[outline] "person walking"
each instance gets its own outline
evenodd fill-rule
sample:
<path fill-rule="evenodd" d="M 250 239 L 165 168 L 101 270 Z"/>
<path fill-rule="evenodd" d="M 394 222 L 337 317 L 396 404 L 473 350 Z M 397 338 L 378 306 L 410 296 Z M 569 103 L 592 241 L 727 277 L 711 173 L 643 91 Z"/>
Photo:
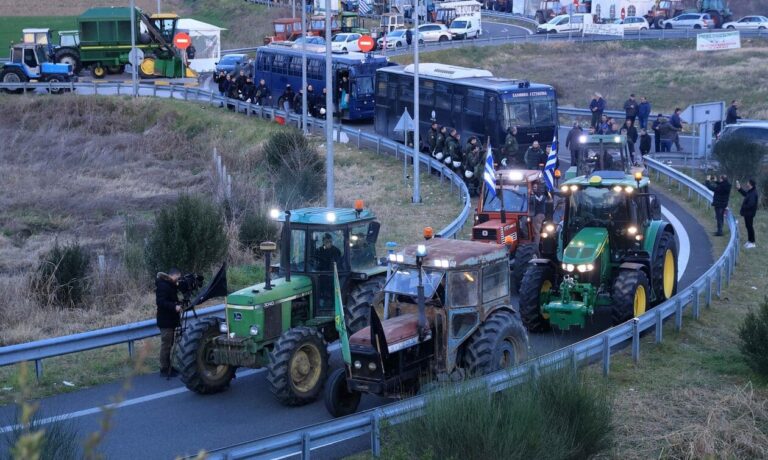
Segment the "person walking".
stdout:
<path fill-rule="evenodd" d="M 723 236 L 723 226 L 725 209 L 728 207 L 728 203 L 731 191 L 731 185 L 726 175 L 722 174 L 717 177 L 713 176 L 708 176 L 705 184 L 707 188 L 713 191 L 713 196 L 712 205 L 715 211 L 716 227 L 715 236 Z"/>
<path fill-rule="evenodd" d="M 738 104 L 736 100 L 732 100 L 731 104 L 728 109 L 725 121 L 726 125 L 732 124 L 736 124 L 741 117 L 738 114 Z"/>
<path fill-rule="evenodd" d="M 644 97 L 640 97 L 640 103 L 638 104 L 637 115 L 639 123 L 639 127 L 642 129 L 647 129 L 647 124 L 652 108 L 650 102 Z"/>
<path fill-rule="evenodd" d="M 675 128 L 675 135 L 673 141 L 675 145 L 677 153 L 683 151 L 680 145 L 679 134 L 683 129 L 682 121 L 680 115 L 682 111 L 678 106 L 675 110 L 669 120 L 670 124 Z"/>
<path fill-rule="evenodd" d="M 582 128 L 579 126 L 578 122 L 574 122 L 573 126 L 569 132 L 566 138 L 565 147 L 570 150 L 571 159 L 570 166 L 576 166 L 578 163 L 580 148 L 581 145 L 579 139 L 583 132 Z"/>
<path fill-rule="evenodd" d="M 744 220 L 748 235 L 748 240 L 743 246 L 748 249 L 756 247 L 755 233 L 754 228 L 754 217 L 755 217 L 758 205 L 758 194 L 756 188 L 756 183 L 754 179 L 749 179 L 743 188 L 737 179 L 736 183 L 736 187 L 738 191 L 744 198 L 741 206 L 740 213 Z"/>
<path fill-rule="evenodd" d="M 606 103 L 601 94 L 597 92 L 595 92 L 591 101 L 589 108 L 592 114 L 591 126 L 597 128 L 598 127 L 602 117 L 605 109 Z"/>
<path fill-rule="evenodd" d="M 412 43 L 413 32 L 412 32 L 410 28 L 408 28 L 405 33 L 406 43 L 408 47 L 410 47 Z"/>
<path fill-rule="evenodd" d="M 635 98 L 635 94 L 630 94 L 630 97 L 625 102 L 623 107 L 625 111 L 625 120 L 630 120 L 634 123 L 637 116 L 637 112 L 638 106 L 637 102 Z"/>
<path fill-rule="evenodd" d="M 671 152 L 671 147 L 674 141 L 677 134 L 677 130 L 670 122 L 666 117 L 662 117 L 660 121 L 661 121 L 659 128 L 659 135 L 661 139 L 661 152 Z"/>
<path fill-rule="evenodd" d="M 663 116 L 660 112 L 654 121 L 652 125 L 652 129 L 654 132 L 654 145 L 655 149 L 654 150 L 656 153 L 661 152 L 661 137 L 659 129 L 662 123 L 661 120 Z"/>
<path fill-rule="evenodd" d="M 181 276 L 181 272 L 177 268 L 172 268 L 166 273 L 162 272 L 158 272 L 156 278 L 156 319 L 157 325 L 160 330 L 161 342 L 159 359 L 160 363 L 160 375 L 169 378 L 177 376 L 177 371 L 172 368 L 170 355 L 174 342 L 176 328 L 180 327 L 180 316 L 182 308 L 178 298 L 178 281 Z"/>
<path fill-rule="evenodd" d="M 651 148 L 651 136 L 648 134 L 646 129 L 641 128 L 640 132 L 639 141 L 639 148 L 642 158 L 649 153 Z"/>

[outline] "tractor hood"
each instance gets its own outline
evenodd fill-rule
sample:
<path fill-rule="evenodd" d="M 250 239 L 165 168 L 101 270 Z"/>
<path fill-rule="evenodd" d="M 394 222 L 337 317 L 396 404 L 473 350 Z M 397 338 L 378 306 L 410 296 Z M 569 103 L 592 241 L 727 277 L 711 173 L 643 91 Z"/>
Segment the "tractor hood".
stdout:
<path fill-rule="evenodd" d="M 562 262 L 568 264 L 576 265 L 593 263 L 600 256 L 608 242 L 608 231 L 604 228 L 595 228 L 589 227 L 581 230 L 574 236 L 565 249 Z"/>
<path fill-rule="evenodd" d="M 311 291 L 312 285 L 310 278 L 305 276 L 291 275 L 291 282 L 286 282 L 284 277 L 271 280 L 272 288 L 269 290 L 264 289 L 265 283 L 259 283 L 232 293 L 227 296 L 227 305 L 250 306 L 260 306 L 286 300 Z"/>
<path fill-rule="evenodd" d="M 69 64 L 56 64 L 47 62 L 42 64 L 41 69 L 43 74 L 52 75 L 70 75 L 72 72 L 72 66 Z"/>

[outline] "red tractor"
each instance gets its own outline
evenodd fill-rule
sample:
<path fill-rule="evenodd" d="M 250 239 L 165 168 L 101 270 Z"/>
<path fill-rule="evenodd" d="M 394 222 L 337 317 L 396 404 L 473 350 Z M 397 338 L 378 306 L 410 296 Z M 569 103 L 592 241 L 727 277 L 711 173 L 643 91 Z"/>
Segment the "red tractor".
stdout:
<path fill-rule="evenodd" d="M 264 44 L 269 44 L 278 41 L 292 41 L 301 36 L 302 34 L 302 23 L 300 18 L 280 18 L 273 20 L 273 26 L 274 36 L 266 36 L 264 39 Z"/>

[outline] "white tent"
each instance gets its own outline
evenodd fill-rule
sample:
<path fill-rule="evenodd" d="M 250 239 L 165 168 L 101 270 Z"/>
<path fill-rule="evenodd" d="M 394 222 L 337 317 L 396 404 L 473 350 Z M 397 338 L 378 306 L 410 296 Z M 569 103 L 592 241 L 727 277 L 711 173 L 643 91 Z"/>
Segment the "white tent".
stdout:
<path fill-rule="evenodd" d="M 226 29 L 196 20 L 187 18 L 182 18 L 178 20 L 177 31 L 184 31 L 188 33 L 192 39 L 192 44 L 196 50 L 194 59 L 190 61 L 190 67 L 197 72 L 206 72 L 215 70 L 215 63 L 219 61 L 221 53 L 221 41 L 220 39 L 221 31 Z"/>

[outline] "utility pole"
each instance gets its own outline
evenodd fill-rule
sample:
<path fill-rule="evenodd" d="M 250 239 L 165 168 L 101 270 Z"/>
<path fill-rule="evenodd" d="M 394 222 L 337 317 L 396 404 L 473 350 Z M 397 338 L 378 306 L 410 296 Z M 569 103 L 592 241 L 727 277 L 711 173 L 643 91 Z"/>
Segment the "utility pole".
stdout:
<path fill-rule="evenodd" d="M 306 32 L 307 23 L 306 18 L 306 0 L 301 0 L 302 36 L 302 91 L 302 128 L 304 135 L 308 135 L 307 116 L 308 111 L 307 76 L 306 42 L 307 37 Z"/>
<path fill-rule="evenodd" d="M 137 69 L 139 64 L 139 54 L 136 47 L 136 15 L 135 0 L 131 0 L 130 3 L 131 31 L 131 54 L 133 54 L 133 61 L 131 64 L 132 83 L 133 93 L 133 97 L 138 97 Z"/>
<path fill-rule="evenodd" d="M 158 14 L 161 13 L 161 0 L 157 0 L 157 12 Z"/>
<path fill-rule="evenodd" d="M 414 81 L 413 85 L 414 103 L 414 110 L 413 161 L 414 159 L 413 168 L 414 179 L 412 203 L 421 203 L 420 190 L 420 177 L 419 124 L 420 124 L 419 89 L 419 0 L 416 0 L 415 11 L 413 42 L 414 44 Z"/>
<path fill-rule="evenodd" d="M 325 38 L 326 42 L 325 59 L 326 103 L 326 116 L 325 118 L 326 136 L 326 205 L 329 209 L 334 207 L 334 179 L 333 175 L 334 169 L 333 146 L 333 96 L 334 90 L 332 70 L 331 33 L 331 0 L 325 0 Z"/>

